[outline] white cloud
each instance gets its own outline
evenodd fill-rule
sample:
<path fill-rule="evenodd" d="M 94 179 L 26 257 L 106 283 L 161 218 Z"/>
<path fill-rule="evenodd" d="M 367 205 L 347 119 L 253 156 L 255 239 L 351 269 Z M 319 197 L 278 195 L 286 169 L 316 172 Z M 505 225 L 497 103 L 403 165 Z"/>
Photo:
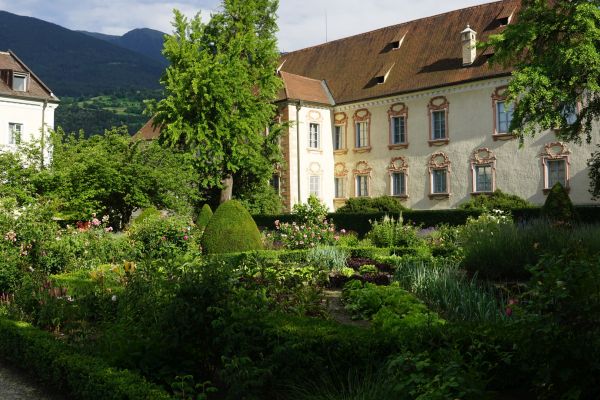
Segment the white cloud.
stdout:
<path fill-rule="evenodd" d="M 413 0 L 280 0 L 279 19 L 279 46 L 281 50 L 289 51 L 325 42 L 325 13 L 327 13 L 328 29 L 328 39 L 332 40 L 415 19 L 486 2 L 488 0 L 421 0 L 417 2 Z M 64 26 L 70 29 L 94 31 L 110 34 L 122 34 L 134 28 L 147 27 L 171 33 L 172 9 L 177 8 L 190 18 L 200 11 L 206 17 L 219 6 L 220 0 L 181 0 L 171 1 L 149 0 L 80 0 L 76 2 L 69 0 L 55 0 L 51 2 L 43 0 L 0 0 L 0 8 L 13 13 L 35 17 Z"/>

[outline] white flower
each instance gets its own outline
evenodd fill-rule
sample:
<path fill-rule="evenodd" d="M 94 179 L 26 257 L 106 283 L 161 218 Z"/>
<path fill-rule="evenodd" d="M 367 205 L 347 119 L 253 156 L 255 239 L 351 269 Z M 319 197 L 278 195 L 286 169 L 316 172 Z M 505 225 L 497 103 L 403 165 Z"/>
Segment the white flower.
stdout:
<path fill-rule="evenodd" d="M 117 299 L 117 296 L 116 295 L 112 295 L 111 299 L 114 303 Z"/>

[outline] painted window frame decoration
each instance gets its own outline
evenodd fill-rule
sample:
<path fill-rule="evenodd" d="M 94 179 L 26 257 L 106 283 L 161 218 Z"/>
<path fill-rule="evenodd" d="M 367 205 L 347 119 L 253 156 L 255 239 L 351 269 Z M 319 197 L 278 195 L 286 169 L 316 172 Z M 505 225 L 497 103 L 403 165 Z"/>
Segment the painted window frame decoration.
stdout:
<path fill-rule="evenodd" d="M 322 139 L 322 135 L 323 117 L 319 111 L 315 110 L 309 110 L 307 113 L 307 120 L 308 132 L 307 148 L 308 152 L 313 153 L 322 153 L 321 143 Z M 315 124 L 318 125 L 318 130 L 317 147 L 312 147 L 311 134 L 311 126 Z"/>
<path fill-rule="evenodd" d="M 361 109 L 355 111 L 353 118 L 354 126 L 354 147 L 353 152 L 358 153 L 363 153 L 371 151 L 371 114 L 369 110 L 365 108 Z M 366 133 L 365 135 L 366 143 L 360 143 L 359 138 L 359 132 L 358 125 L 363 123 L 366 127 Z"/>
<path fill-rule="evenodd" d="M 429 178 L 429 199 L 446 199 L 450 197 L 451 193 L 451 161 L 446 153 L 440 151 L 434 153 L 430 156 L 428 164 Z M 446 177 L 446 192 L 434 192 L 434 171 L 445 171 Z"/>
<path fill-rule="evenodd" d="M 405 157 L 400 156 L 392 158 L 388 167 L 389 177 L 389 192 L 391 196 L 402 199 L 408 199 L 408 184 L 409 170 L 408 163 Z M 394 194 L 394 190 L 393 180 L 394 174 L 402 174 L 404 177 L 404 192 L 400 194 Z"/>
<path fill-rule="evenodd" d="M 503 102 L 506 104 L 507 96 L 507 92 L 508 86 L 500 86 L 495 89 L 491 97 L 492 101 L 493 126 L 492 135 L 494 141 L 503 140 L 512 140 L 517 137 L 514 133 L 508 132 L 498 132 L 499 121 L 498 108 L 498 103 Z"/>
<path fill-rule="evenodd" d="M 388 111 L 389 139 L 388 147 L 390 150 L 397 149 L 404 149 L 408 148 L 409 144 L 408 137 L 408 108 L 405 103 L 396 103 L 391 105 Z M 393 122 L 395 118 L 402 118 L 404 122 L 404 141 L 394 142 L 394 129 Z"/>
<path fill-rule="evenodd" d="M 472 195 L 485 194 L 493 193 L 496 189 L 496 156 L 488 147 L 482 147 L 473 151 L 470 161 L 471 166 L 472 186 Z M 491 185 L 490 190 L 486 191 L 478 190 L 477 181 L 477 169 L 480 167 L 490 167 L 491 171 Z"/>
<path fill-rule="evenodd" d="M 334 167 L 334 198 L 337 199 L 344 199 L 344 200 L 348 198 L 347 182 L 348 172 L 349 172 L 346 167 L 345 163 L 341 162 L 337 162 Z M 339 193 L 337 193 L 336 180 L 337 179 L 341 180 L 342 184 L 342 188 L 343 196 L 341 197 L 335 195 Z"/>
<path fill-rule="evenodd" d="M 334 154 L 345 154 L 348 152 L 347 137 L 348 128 L 347 126 L 348 122 L 348 118 L 346 113 L 342 112 L 334 113 L 334 125 L 332 135 L 332 145 L 334 150 Z M 337 127 L 340 127 L 342 130 L 342 142 L 340 148 L 336 149 L 335 146 L 335 136 Z"/>
<path fill-rule="evenodd" d="M 371 197 L 371 176 L 372 168 L 367 161 L 359 161 L 353 171 L 354 179 L 354 193 L 355 197 Z M 366 179 L 366 194 L 359 194 L 359 177 Z"/>
<path fill-rule="evenodd" d="M 428 104 L 428 112 L 429 138 L 428 142 L 429 146 L 440 146 L 447 145 L 450 139 L 449 116 L 449 100 L 444 96 L 436 96 L 431 99 Z M 444 137 L 435 139 L 434 136 L 434 114 L 439 112 L 444 112 Z"/>
<path fill-rule="evenodd" d="M 550 186 L 550 174 L 549 170 L 550 166 L 550 162 L 560 161 L 564 162 L 564 187 L 568 192 L 570 189 L 570 154 L 572 154 L 564 142 L 552 142 L 545 145 L 543 153 L 541 154 L 543 174 L 543 191 L 545 195 L 551 190 L 552 186 Z"/>

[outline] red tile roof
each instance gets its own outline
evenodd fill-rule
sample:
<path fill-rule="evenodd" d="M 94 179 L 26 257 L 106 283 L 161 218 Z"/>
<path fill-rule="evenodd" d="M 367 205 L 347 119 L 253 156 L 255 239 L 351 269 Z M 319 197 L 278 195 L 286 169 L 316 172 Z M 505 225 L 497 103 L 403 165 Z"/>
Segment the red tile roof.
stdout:
<path fill-rule="evenodd" d="M 511 69 L 496 65 L 492 66 L 487 62 L 491 53 L 490 49 L 478 49 L 475 63 L 464 68 L 462 64 L 462 47 L 460 33 L 468 25 L 477 32 L 477 41 L 483 41 L 491 34 L 502 32 L 502 18 L 517 14 L 520 4 L 520 0 L 505 0 L 467 8 L 384 28 L 281 55 L 281 70 L 287 88 L 292 78 L 293 92 L 309 98 L 309 90 L 318 86 L 308 78 L 319 81 L 324 79 L 336 104 L 345 103 L 410 92 L 510 74 Z M 377 84 L 376 75 L 390 70 L 383 84 Z M 392 43 L 399 41 L 404 37 L 399 49 L 394 49 Z"/>
<path fill-rule="evenodd" d="M 13 52 L 9 50 L 8 52 L 0 52 L 0 71 L 10 71 L 28 73 L 29 77 L 25 92 L 15 91 L 4 79 L 0 79 L 0 96 L 7 95 L 5 96 L 28 98 L 38 100 L 45 100 L 57 102 L 58 99 L 51 91 Z"/>
<path fill-rule="evenodd" d="M 152 117 L 137 133 L 132 136 L 132 140 L 152 140 L 157 138 L 160 136 L 161 128 L 153 126 L 154 122 L 154 118 Z"/>
<path fill-rule="evenodd" d="M 284 83 L 283 93 L 281 93 L 278 100 L 286 99 L 293 100 L 301 100 L 315 103 L 331 105 L 335 104 L 324 81 L 309 78 L 287 72 L 281 71 L 280 75 Z"/>

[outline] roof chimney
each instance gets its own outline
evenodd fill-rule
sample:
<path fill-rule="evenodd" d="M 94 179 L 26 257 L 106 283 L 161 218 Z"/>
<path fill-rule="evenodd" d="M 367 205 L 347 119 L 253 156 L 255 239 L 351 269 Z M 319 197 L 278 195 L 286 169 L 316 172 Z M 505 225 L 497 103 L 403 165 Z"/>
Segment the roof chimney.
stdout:
<path fill-rule="evenodd" d="M 461 32 L 462 52 L 463 66 L 467 66 L 472 65 L 475 60 L 476 56 L 476 35 L 478 34 L 467 25 L 466 29 Z"/>

